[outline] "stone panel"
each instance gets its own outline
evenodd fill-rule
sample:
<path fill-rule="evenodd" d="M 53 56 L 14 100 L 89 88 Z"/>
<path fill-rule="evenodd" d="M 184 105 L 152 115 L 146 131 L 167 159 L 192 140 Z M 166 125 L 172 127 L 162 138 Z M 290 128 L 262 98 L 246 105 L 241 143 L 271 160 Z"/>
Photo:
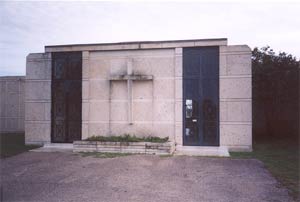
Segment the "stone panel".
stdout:
<path fill-rule="evenodd" d="M 20 131 L 24 132 L 25 130 L 25 118 L 23 117 L 24 118 L 19 118 L 18 121 L 18 131 Z"/>
<path fill-rule="evenodd" d="M 133 102 L 133 122 L 138 121 L 147 121 L 151 122 L 153 117 L 153 103 L 151 102 Z"/>
<path fill-rule="evenodd" d="M 44 103 L 45 109 L 45 119 L 43 120 L 50 121 L 51 121 L 51 102 L 46 102 Z"/>
<path fill-rule="evenodd" d="M 92 121 L 108 121 L 109 119 L 109 102 L 90 102 L 90 109 L 89 116 L 90 114 L 89 120 Z"/>
<path fill-rule="evenodd" d="M 89 123 L 89 136 L 105 136 L 109 135 L 109 123 Z"/>
<path fill-rule="evenodd" d="M 88 121 L 89 119 L 89 104 L 90 106 L 89 102 L 83 102 L 82 105 L 82 121 Z"/>
<path fill-rule="evenodd" d="M 229 102 L 225 102 L 221 101 L 220 104 L 220 121 L 228 121 L 228 114 L 227 103 Z"/>
<path fill-rule="evenodd" d="M 155 59 L 154 60 L 157 58 L 148 58 L 150 57 L 145 58 L 141 57 L 142 58 L 133 58 L 133 70 L 134 74 L 148 75 L 152 75 L 152 67 L 153 63 L 152 65 L 151 59 Z"/>
<path fill-rule="evenodd" d="M 89 137 L 89 124 L 87 123 L 82 123 L 82 138 L 83 140 Z"/>
<path fill-rule="evenodd" d="M 110 105 L 110 111 L 111 121 L 128 121 L 128 111 L 127 113 L 128 107 L 128 102 L 111 102 Z"/>
<path fill-rule="evenodd" d="M 134 81 L 132 87 L 132 91 L 133 99 L 142 99 L 140 100 L 148 99 L 152 99 L 153 95 L 153 85 L 152 81 Z"/>
<path fill-rule="evenodd" d="M 24 131 L 24 76 L 5 76 L 0 78 L 0 132 L 20 132 Z"/>
<path fill-rule="evenodd" d="M 19 82 L 15 81 L 7 81 L 6 84 L 7 91 L 11 93 L 18 93 L 19 91 Z"/>
<path fill-rule="evenodd" d="M 169 137 L 170 140 L 174 140 L 174 136 L 175 132 L 174 128 L 174 124 L 153 124 L 153 134 L 151 135 L 156 136 L 163 138 L 164 137 Z"/>
<path fill-rule="evenodd" d="M 41 121 L 45 120 L 45 103 L 33 102 L 27 102 L 25 105 L 26 110 L 25 111 L 25 120 L 28 121 Z"/>
<path fill-rule="evenodd" d="M 91 80 L 89 81 L 90 85 L 89 91 L 90 89 L 89 99 L 93 99 L 108 100 L 109 98 L 109 90 L 110 84 L 108 80 Z"/>
<path fill-rule="evenodd" d="M 246 122 L 251 122 L 252 120 L 252 107 L 251 102 L 243 101 L 240 102 L 236 101 L 234 102 L 227 102 L 227 117 L 228 115 L 227 121 Z"/>
<path fill-rule="evenodd" d="M 182 79 L 176 79 L 175 82 L 175 99 L 182 99 L 183 97 L 183 86 Z"/>
<path fill-rule="evenodd" d="M 230 145 L 243 146 L 252 145 L 252 125 L 244 124 L 222 124 L 222 122 L 221 121 L 220 130 L 220 143 L 221 145 L 230 146 Z"/>
<path fill-rule="evenodd" d="M 27 80 L 25 85 L 26 85 L 25 95 L 25 99 L 28 100 L 50 100 L 51 98 L 51 82 L 49 81 L 33 81 Z"/>
<path fill-rule="evenodd" d="M 129 99 L 127 97 L 127 82 L 125 81 L 115 81 L 111 82 L 111 98 L 112 100 L 117 99 L 125 100 Z"/>
<path fill-rule="evenodd" d="M 175 59 L 175 76 L 178 77 L 182 77 L 183 75 L 183 58 L 181 54 L 180 56 L 176 56 Z"/>
<path fill-rule="evenodd" d="M 89 93 L 90 85 L 90 81 L 82 81 L 82 99 L 84 100 L 88 100 L 89 98 Z"/>
<path fill-rule="evenodd" d="M 89 79 L 90 73 L 89 74 L 90 68 L 90 61 L 88 59 L 84 59 L 83 57 L 82 64 L 82 79 Z"/>
<path fill-rule="evenodd" d="M 151 63 L 152 73 L 155 78 L 164 77 L 173 77 L 174 73 L 175 73 L 174 62 L 174 58 L 172 57 L 165 58 L 161 57 L 163 58 L 149 58 L 150 61 L 149 62 Z"/>
<path fill-rule="evenodd" d="M 251 86 L 251 78 L 221 78 L 220 81 L 220 98 L 251 98 L 252 87 Z"/>
<path fill-rule="evenodd" d="M 19 127 L 18 122 L 18 118 L 6 118 L 6 123 L 5 127 L 6 131 L 10 132 L 19 131 L 18 129 Z"/>
<path fill-rule="evenodd" d="M 115 135 L 119 135 L 128 134 L 135 135 L 141 137 L 152 136 L 165 137 L 169 136 L 171 138 L 174 133 L 174 125 L 172 124 L 154 124 L 140 123 L 136 123 L 132 125 L 131 125 L 124 123 L 111 123 L 111 134 Z"/>
<path fill-rule="evenodd" d="M 51 133 L 50 135 L 51 130 L 51 126 L 50 122 L 40 123 L 36 122 L 26 122 L 25 125 L 25 143 L 44 143 L 49 142 L 52 140 L 50 139 Z"/>
<path fill-rule="evenodd" d="M 173 122 L 174 120 L 174 102 L 169 102 L 159 101 L 161 102 L 156 101 L 155 103 L 154 101 L 154 112 L 153 110 L 154 116 L 154 120 L 157 121 L 162 121 Z"/>
<path fill-rule="evenodd" d="M 127 59 L 125 58 L 115 58 L 110 61 L 110 75 L 122 75 L 127 74 Z"/>
<path fill-rule="evenodd" d="M 175 128 L 175 135 L 176 145 L 183 145 L 183 124 L 181 123 L 176 123 Z"/>
<path fill-rule="evenodd" d="M 108 78 L 110 74 L 110 60 L 108 59 L 90 59 L 90 72 L 89 76 L 91 79 L 95 78 L 99 79 Z"/>
<path fill-rule="evenodd" d="M 174 99 L 174 80 L 172 79 L 154 79 L 153 83 L 154 87 L 154 99 Z"/>
<path fill-rule="evenodd" d="M 20 105 L 19 100 L 19 93 L 7 93 L 6 96 L 6 104 L 4 110 L 6 111 L 5 116 L 8 117 L 16 117 L 20 114 L 19 113 L 20 108 L 19 103 Z"/>
<path fill-rule="evenodd" d="M 26 79 L 39 79 L 37 80 L 44 79 L 51 79 L 51 60 L 35 60 L 33 61 L 28 61 L 26 65 Z"/>
<path fill-rule="evenodd" d="M 228 75 L 227 74 L 227 56 L 225 55 L 220 55 L 220 59 L 219 64 L 220 62 L 219 66 L 220 65 L 219 69 L 220 67 L 219 72 L 220 76 Z"/>
<path fill-rule="evenodd" d="M 182 122 L 183 120 L 183 107 L 182 103 L 183 105 L 182 101 L 176 101 L 175 104 L 175 122 Z"/>
<path fill-rule="evenodd" d="M 251 55 L 245 54 L 241 54 L 243 55 L 227 55 L 227 74 L 230 75 L 251 75 Z"/>

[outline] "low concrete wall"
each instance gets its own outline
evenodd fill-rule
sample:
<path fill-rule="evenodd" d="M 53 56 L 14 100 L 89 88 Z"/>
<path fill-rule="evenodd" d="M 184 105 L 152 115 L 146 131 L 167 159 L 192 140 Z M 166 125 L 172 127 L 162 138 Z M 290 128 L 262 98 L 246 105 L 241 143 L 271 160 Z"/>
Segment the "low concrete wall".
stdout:
<path fill-rule="evenodd" d="M 0 133 L 25 132 L 24 131 L 24 90 L 25 76 L 7 76 L 5 77 L 0 77 Z"/>
<path fill-rule="evenodd" d="M 115 153 L 130 153 L 151 154 L 172 154 L 174 151 L 174 144 L 170 142 L 163 143 L 141 142 L 111 142 L 89 141 L 75 141 L 73 144 L 73 151 L 76 152 L 94 152 Z"/>

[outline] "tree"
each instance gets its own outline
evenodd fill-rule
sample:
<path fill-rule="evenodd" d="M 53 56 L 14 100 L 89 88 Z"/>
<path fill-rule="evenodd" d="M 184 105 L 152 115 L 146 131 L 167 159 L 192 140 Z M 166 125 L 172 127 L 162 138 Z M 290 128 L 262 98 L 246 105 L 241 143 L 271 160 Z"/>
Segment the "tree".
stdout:
<path fill-rule="evenodd" d="M 268 46 L 260 49 L 254 48 L 252 52 L 252 63 L 253 85 L 253 129 L 254 137 L 268 136 L 269 137 L 298 137 L 299 133 L 299 79 L 300 61 L 290 54 L 284 52 L 280 52 L 277 54 Z"/>

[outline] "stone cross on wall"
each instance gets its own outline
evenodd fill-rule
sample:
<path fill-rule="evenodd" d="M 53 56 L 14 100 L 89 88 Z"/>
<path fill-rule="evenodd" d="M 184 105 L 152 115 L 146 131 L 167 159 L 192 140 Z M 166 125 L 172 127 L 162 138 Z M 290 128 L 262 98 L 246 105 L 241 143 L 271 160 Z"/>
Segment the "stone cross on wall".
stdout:
<path fill-rule="evenodd" d="M 133 62 L 132 60 L 128 60 L 127 63 L 127 74 L 112 76 L 110 79 L 110 81 L 126 81 L 127 83 L 127 90 L 128 108 L 128 120 L 129 124 L 133 124 L 132 117 L 132 101 L 133 103 L 132 94 L 132 85 L 133 81 L 146 81 L 153 80 L 153 76 L 151 75 L 147 75 L 135 74 L 134 75 L 132 65 L 133 67 Z"/>

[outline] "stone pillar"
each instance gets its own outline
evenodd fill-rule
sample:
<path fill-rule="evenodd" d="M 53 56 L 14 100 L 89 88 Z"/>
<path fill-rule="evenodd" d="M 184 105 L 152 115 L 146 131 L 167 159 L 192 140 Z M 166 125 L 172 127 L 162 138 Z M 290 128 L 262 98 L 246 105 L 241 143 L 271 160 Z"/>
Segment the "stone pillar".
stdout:
<path fill-rule="evenodd" d="M 245 45 L 240 45 L 238 46 L 220 46 L 220 145 L 228 147 L 230 151 L 252 151 L 252 85 L 251 62 L 251 49 Z"/>
<path fill-rule="evenodd" d="M 89 114 L 90 108 L 89 95 L 90 87 L 89 89 L 90 84 L 89 79 L 89 71 L 90 67 L 89 56 L 89 51 L 83 51 L 82 54 L 82 139 L 85 139 L 89 137 Z"/>
<path fill-rule="evenodd" d="M 27 55 L 26 68 L 25 91 L 25 144 L 40 144 L 49 143 L 51 140 L 51 53 L 35 53 Z"/>
<path fill-rule="evenodd" d="M 175 144 L 178 145 L 183 145 L 183 133 L 182 135 L 183 127 L 183 118 L 182 109 L 183 105 L 182 101 L 183 97 L 183 86 L 182 82 L 183 76 L 183 55 L 182 57 L 183 49 L 181 48 L 176 48 L 175 51 L 175 125 Z"/>

